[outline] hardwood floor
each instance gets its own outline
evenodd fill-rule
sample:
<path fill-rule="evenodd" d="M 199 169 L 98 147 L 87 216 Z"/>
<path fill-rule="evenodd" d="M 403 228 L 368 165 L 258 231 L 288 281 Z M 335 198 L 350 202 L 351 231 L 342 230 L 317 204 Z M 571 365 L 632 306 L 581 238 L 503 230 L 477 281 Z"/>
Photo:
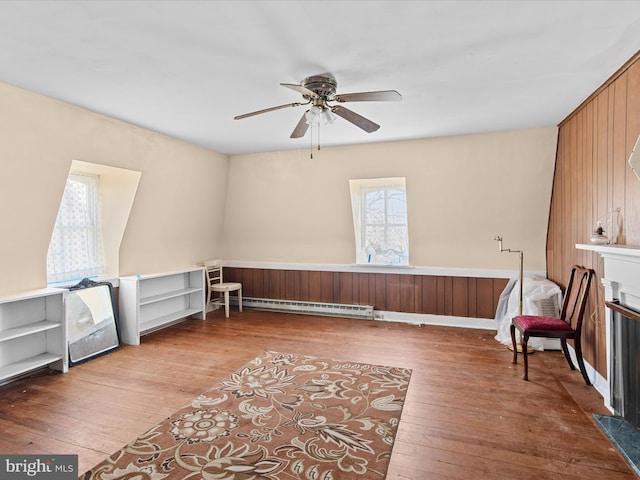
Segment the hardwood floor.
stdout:
<path fill-rule="evenodd" d="M 266 349 L 411 368 L 413 372 L 388 472 L 388 480 L 465 479 L 636 479 L 635 474 L 593 421 L 591 413 L 608 413 L 595 389 L 585 386 L 579 373 L 569 370 L 560 352 L 537 353 L 530 358 L 530 382 L 521 380 L 522 365 L 511 365 L 511 352 L 493 339 L 495 332 L 489 331 L 250 311 L 232 311 L 230 320 L 220 311 L 210 313 L 206 321 L 190 320 L 143 337 L 141 346 L 124 346 L 119 350 L 70 369 L 67 374 L 45 373 L 0 387 L 0 452 L 28 454 L 79 454 L 79 472 L 85 471 Z"/>

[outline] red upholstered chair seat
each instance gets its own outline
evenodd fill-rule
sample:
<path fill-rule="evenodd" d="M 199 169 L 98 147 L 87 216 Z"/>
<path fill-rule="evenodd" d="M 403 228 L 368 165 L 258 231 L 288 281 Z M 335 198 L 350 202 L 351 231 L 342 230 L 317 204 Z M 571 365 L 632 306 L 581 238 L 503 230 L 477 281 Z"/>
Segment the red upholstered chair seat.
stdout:
<path fill-rule="evenodd" d="M 568 331 L 572 331 L 571 326 L 566 322 L 560 319 L 551 317 L 543 316 L 523 315 L 514 317 L 513 321 L 518 323 L 523 329 L 530 330 L 543 330 L 547 331 L 551 330 Z"/>

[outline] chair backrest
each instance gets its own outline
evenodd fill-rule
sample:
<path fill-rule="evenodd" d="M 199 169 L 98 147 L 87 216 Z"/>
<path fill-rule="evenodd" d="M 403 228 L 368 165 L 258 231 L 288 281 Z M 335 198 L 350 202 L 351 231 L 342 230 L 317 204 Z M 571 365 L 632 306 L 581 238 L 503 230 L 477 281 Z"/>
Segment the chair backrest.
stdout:
<path fill-rule="evenodd" d="M 591 280 L 595 273 L 593 269 L 585 268 L 581 266 L 576 265 L 572 266 L 569 281 L 564 296 L 563 304 L 560 318 L 566 322 L 579 334 L 582 326 L 582 321 L 588 298 Z"/>
<path fill-rule="evenodd" d="M 205 261 L 204 264 L 206 272 L 207 281 L 208 285 L 223 283 L 223 275 L 222 262 L 219 258 L 215 260 Z"/>

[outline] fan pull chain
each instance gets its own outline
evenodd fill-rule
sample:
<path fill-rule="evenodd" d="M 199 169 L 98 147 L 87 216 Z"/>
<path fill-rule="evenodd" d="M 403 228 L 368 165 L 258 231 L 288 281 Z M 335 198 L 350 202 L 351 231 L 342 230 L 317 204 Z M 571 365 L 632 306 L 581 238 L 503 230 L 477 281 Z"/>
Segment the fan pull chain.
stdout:
<path fill-rule="evenodd" d="M 310 125 L 310 159 L 313 159 L 313 135 L 314 125 Z M 317 127 L 317 149 L 319 152 L 321 148 L 320 145 L 320 124 L 318 124 Z"/>

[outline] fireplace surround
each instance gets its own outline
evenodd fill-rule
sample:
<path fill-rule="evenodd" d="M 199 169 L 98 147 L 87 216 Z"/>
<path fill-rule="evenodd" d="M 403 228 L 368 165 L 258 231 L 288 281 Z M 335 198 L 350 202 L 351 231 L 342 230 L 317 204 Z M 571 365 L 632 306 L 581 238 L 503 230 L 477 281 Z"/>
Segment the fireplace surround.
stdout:
<path fill-rule="evenodd" d="M 576 245 L 577 249 L 596 251 L 604 260 L 604 275 L 601 281 L 604 287 L 606 322 L 606 344 L 607 378 L 604 378 L 594 370 L 594 375 L 597 380 L 594 385 L 604 398 L 604 404 L 614 415 L 593 415 L 596 422 L 626 460 L 635 473 L 640 477 L 640 406 L 638 370 L 640 370 L 640 290 L 640 247 L 613 245 Z"/>
<path fill-rule="evenodd" d="M 611 388 L 611 402 L 615 413 L 631 423 L 636 429 L 640 428 L 640 367 L 638 359 L 640 358 L 640 313 L 630 309 L 616 300 L 611 302 L 606 301 L 606 305 L 612 312 L 612 369 L 610 382 Z"/>
<path fill-rule="evenodd" d="M 596 251 L 604 260 L 604 276 L 601 280 L 604 290 L 605 303 L 619 305 L 636 312 L 640 311 L 640 247 L 617 245 L 601 245 L 579 244 L 575 247 L 582 250 Z M 607 375 L 606 379 L 598 374 L 594 385 L 603 397 L 605 405 L 611 412 L 618 414 L 615 409 L 614 399 L 619 393 L 615 392 L 612 380 L 615 374 L 614 355 L 614 338 L 618 324 L 614 325 L 614 316 L 618 314 L 609 305 L 606 309 L 606 347 Z M 615 340 L 618 345 L 621 339 L 617 338 Z"/>

